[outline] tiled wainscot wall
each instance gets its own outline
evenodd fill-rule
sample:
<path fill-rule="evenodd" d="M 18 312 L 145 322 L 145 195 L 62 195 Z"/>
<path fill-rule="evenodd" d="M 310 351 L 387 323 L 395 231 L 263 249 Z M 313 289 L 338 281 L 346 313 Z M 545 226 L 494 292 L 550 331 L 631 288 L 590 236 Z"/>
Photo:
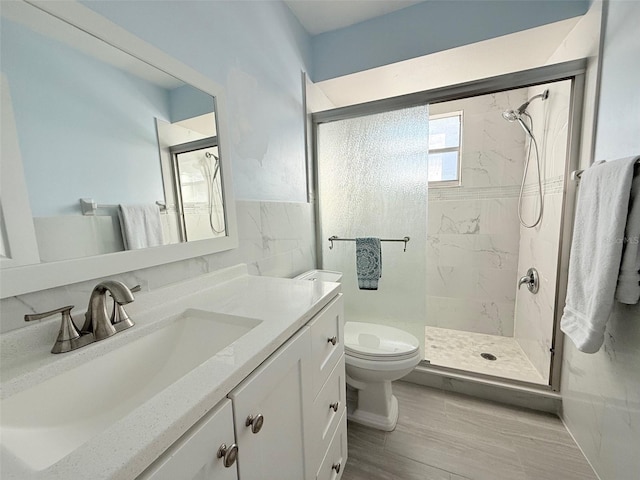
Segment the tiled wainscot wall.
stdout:
<path fill-rule="evenodd" d="M 108 278 L 119 280 L 129 285 L 140 284 L 143 290 L 152 290 L 162 286 L 240 263 L 247 263 L 250 274 L 289 277 L 315 267 L 315 241 L 313 225 L 313 208 L 311 204 L 304 203 L 237 201 L 239 248 L 232 250 L 112 276 Z M 73 313 L 75 318 L 86 308 L 91 291 L 99 279 L 79 283 L 4 299 L 0 301 L 1 322 L 0 330 L 4 332 L 27 326 L 23 319 L 24 314 L 45 311 L 64 305 L 77 305 Z M 47 320 L 57 325 L 59 319 Z"/>

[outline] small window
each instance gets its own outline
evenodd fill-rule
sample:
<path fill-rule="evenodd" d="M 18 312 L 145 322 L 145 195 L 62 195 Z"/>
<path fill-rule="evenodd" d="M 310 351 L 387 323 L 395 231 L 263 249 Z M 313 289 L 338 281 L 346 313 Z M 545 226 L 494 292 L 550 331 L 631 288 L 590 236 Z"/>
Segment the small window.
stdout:
<path fill-rule="evenodd" d="M 448 186 L 460 184 L 461 133 L 462 115 L 462 111 L 436 115 L 431 115 L 429 121 L 429 145 L 428 168 L 428 178 L 430 186 Z"/>

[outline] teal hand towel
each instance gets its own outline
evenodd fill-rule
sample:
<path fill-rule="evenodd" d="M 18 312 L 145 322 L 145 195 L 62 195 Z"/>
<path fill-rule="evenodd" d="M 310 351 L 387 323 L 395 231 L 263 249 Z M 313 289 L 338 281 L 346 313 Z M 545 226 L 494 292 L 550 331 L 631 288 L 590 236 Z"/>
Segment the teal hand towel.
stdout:
<path fill-rule="evenodd" d="M 356 264 L 359 290 L 378 290 L 378 281 L 381 277 L 382 265 L 381 244 L 379 238 L 369 237 L 363 238 L 356 238 Z"/>

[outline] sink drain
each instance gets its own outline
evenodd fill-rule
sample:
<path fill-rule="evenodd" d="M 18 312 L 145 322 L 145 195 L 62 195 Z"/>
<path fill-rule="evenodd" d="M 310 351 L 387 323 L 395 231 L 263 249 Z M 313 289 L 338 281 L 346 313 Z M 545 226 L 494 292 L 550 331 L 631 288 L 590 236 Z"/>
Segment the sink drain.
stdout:
<path fill-rule="evenodd" d="M 480 356 L 485 359 L 488 360 L 493 361 L 497 360 L 497 357 L 494 355 L 490 353 L 481 353 Z"/>

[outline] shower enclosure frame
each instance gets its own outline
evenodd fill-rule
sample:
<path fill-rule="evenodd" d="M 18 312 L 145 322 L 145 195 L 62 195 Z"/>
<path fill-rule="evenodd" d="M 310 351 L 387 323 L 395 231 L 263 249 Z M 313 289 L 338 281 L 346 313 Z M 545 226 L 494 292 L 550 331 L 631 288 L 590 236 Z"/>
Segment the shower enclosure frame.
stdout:
<path fill-rule="evenodd" d="M 571 178 L 570 172 L 578 169 L 579 164 L 584 91 L 587 59 L 579 59 L 452 85 L 314 113 L 311 116 L 312 165 L 309 198 L 314 200 L 316 229 L 316 257 L 319 268 L 323 265 L 322 244 L 328 239 L 320 238 L 321 229 L 318 224 L 320 217 L 320 203 L 317 198 L 318 184 L 318 128 L 320 124 L 422 105 L 439 103 L 565 80 L 571 80 L 571 89 L 567 141 L 567 158 L 565 163 L 557 265 L 557 278 L 554 305 L 554 323 L 551 350 L 551 360 L 548 385 L 543 385 L 433 366 L 423 361 L 416 369 L 424 371 L 434 370 L 457 373 L 473 378 L 522 387 L 532 390 L 559 392 L 564 334 L 560 331 L 560 320 L 566 295 L 570 245 L 573 229 L 574 207 L 576 195 L 576 184 Z"/>

